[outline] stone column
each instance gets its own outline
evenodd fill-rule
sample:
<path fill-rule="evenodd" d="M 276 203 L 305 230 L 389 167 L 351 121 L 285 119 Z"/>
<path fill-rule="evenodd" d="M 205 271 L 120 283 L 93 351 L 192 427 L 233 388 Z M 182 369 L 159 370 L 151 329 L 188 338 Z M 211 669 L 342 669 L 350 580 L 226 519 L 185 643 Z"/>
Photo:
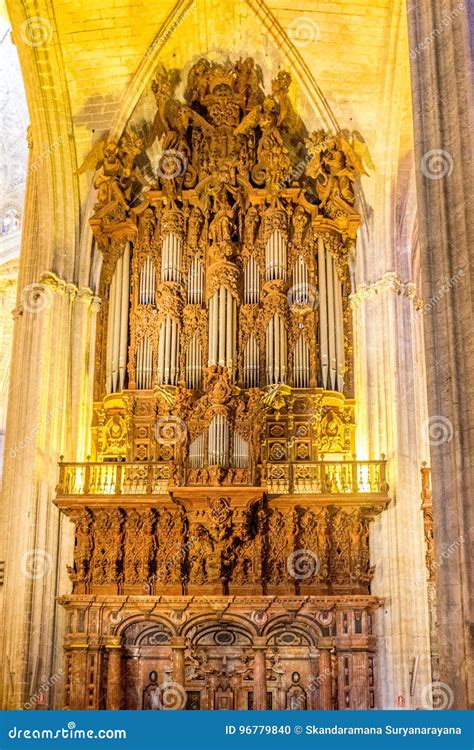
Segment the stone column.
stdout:
<path fill-rule="evenodd" d="M 410 48 L 421 257 L 420 262 L 424 302 L 424 325 L 431 451 L 435 560 L 442 560 L 436 572 L 440 661 L 440 680 L 448 685 L 433 695 L 435 706 L 443 708 L 466 709 L 474 707 L 474 645 L 472 634 L 474 615 L 472 548 L 474 528 L 474 506 L 471 499 L 474 482 L 474 385 L 473 308 L 474 265 L 473 258 L 474 214 L 472 204 L 473 165 L 472 134 L 474 130 L 471 67 L 472 53 L 469 42 L 469 3 L 456 0 L 427 0 L 410 3 L 408 17 Z"/>
<path fill-rule="evenodd" d="M 255 638 L 252 647 L 254 654 L 253 690 L 253 710 L 266 710 L 266 696 L 267 692 L 266 671 L 266 643 L 262 640 Z"/>
<path fill-rule="evenodd" d="M 319 660 L 319 673 L 318 677 L 319 691 L 319 706 L 320 710 L 332 710 L 332 674 L 331 657 L 329 648 L 319 647 L 319 651 L 320 655 Z"/>
<path fill-rule="evenodd" d="M 107 643 L 108 659 L 107 684 L 107 710 L 120 710 L 121 706 L 121 697 L 122 693 L 121 680 L 121 648 L 120 637 L 114 637 Z"/>
<path fill-rule="evenodd" d="M 185 684 L 186 680 L 185 675 L 185 651 L 186 647 L 184 638 L 180 637 L 176 637 L 171 640 L 173 675 L 173 681 L 181 686 L 185 693 Z M 186 700 L 184 700 L 184 705 L 176 707 L 184 710 L 186 707 Z"/>

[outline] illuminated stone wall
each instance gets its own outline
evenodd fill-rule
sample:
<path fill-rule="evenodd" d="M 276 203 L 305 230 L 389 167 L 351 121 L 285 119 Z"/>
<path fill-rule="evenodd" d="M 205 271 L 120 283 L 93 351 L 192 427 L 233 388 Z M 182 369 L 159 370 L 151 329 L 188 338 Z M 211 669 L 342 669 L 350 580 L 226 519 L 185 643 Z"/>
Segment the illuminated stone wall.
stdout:
<path fill-rule="evenodd" d="M 4 506 L 9 530 L 26 527 L 28 532 L 10 542 L 7 553 L 5 596 L 15 599 L 23 632 L 6 630 L 3 685 L 12 685 L 3 696 L 3 706 L 19 707 L 30 699 L 39 674 L 54 675 L 62 669 L 62 616 L 53 603 L 58 594 L 69 590 L 65 567 L 71 560 L 71 530 L 52 505 L 59 455 L 64 452 L 68 460 L 82 460 L 87 455 L 92 402 L 92 370 L 97 302 L 92 286 L 91 235 L 87 222 L 92 210 L 91 174 L 76 172 L 97 138 L 108 132 L 111 139 L 120 134 L 140 98 L 150 96 L 149 85 L 158 65 L 186 69 L 201 54 L 216 58 L 254 55 L 268 82 L 278 65 L 291 69 L 294 80 L 293 104 L 310 129 L 348 127 L 363 134 L 376 169 L 363 179 L 359 202 L 363 220 L 354 273 L 354 292 L 378 283 L 392 273 L 399 279 L 378 296 L 355 304 L 357 395 L 361 431 L 360 456 L 387 452 L 395 504 L 373 536 L 373 558 L 377 565 L 376 594 L 388 597 L 387 618 L 378 625 L 383 675 L 379 706 L 391 709 L 398 695 L 404 696 L 407 707 L 420 705 L 430 679 L 427 606 L 424 585 L 413 594 L 404 578 L 408 572 L 423 579 L 424 563 L 417 458 L 429 460 L 429 447 L 421 443 L 421 425 L 425 414 L 421 340 L 414 305 L 412 259 L 416 251 L 408 39 L 403 0 L 363 0 L 316 4 L 300 0 L 290 9 L 282 2 L 196 0 L 188 2 L 150 4 L 144 0 L 106 0 L 102 3 L 55 0 L 53 17 L 45 0 L 20 5 L 12 0 L 8 5 L 28 96 L 31 124 L 30 166 L 19 282 L 22 290 L 34 283 L 31 309 L 17 308 L 13 366 L 15 395 L 11 403 L 7 451 L 21 443 L 24 447 L 6 462 Z M 415 655 L 421 656 L 416 691 L 410 696 L 410 673 Z M 48 692 L 48 706 L 59 705 L 59 691 L 54 684 Z M 53 653 L 44 653 L 44 642 L 56 643 Z M 405 558 L 406 527 L 413 528 Z M 404 402 L 408 383 L 410 409 Z M 398 281 L 408 293 L 399 294 Z M 58 579 L 50 574 L 58 567 Z"/>

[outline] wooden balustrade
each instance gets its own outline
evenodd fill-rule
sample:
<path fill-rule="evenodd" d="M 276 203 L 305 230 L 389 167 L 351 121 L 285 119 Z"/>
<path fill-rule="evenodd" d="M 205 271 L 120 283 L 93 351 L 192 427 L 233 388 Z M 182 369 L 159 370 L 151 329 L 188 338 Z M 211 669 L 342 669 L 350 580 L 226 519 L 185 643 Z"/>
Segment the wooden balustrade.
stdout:
<path fill-rule="evenodd" d="M 267 473 L 266 488 L 269 494 L 291 493 L 296 494 L 363 496 L 368 495 L 387 496 L 388 488 L 386 481 L 386 462 L 383 457 L 380 461 L 330 461 L 279 463 L 267 463 Z M 167 495 L 170 472 L 168 462 L 116 462 L 93 462 L 79 463 L 61 462 L 57 490 L 57 496 L 138 495 Z"/>

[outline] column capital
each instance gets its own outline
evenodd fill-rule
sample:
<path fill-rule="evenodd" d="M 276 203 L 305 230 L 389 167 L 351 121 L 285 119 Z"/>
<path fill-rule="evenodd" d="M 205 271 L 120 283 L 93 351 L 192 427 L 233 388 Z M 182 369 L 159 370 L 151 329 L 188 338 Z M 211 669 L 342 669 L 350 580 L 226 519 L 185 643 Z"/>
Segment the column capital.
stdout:
<path fill-rule="evenodd" d="M 107 650 L 116 650 L 121 649 L 122 645 L 120 636 L 111 636 L 106 639 L 105 644 L 104 644 Z"/>
<path fill-rule="evenodd" d="M 173 649 L 185 649 L 186 647 L 186 642 L 184 637 L 180 636 L 175 636 L 171 638 L 170 643 L 170 647 Z"/>

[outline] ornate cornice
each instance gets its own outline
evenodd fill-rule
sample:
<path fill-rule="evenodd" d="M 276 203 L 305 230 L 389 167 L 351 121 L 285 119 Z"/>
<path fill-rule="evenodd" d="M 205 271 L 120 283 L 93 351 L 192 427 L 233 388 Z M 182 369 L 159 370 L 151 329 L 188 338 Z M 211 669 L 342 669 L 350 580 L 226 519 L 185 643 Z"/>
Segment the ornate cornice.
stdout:
<path fill-rule="evenodd" d="M 57 276 L 54 272 L 46 271 L 41 276 L 39 280 L 28 285 L 23 289 L 21 297 L 22 302 L 11 312 L 14 318 L 21 316 L 25 312 L 37 312 L 49 306 L 49 304 L 40 304 L 36 306 L 25 305 L 23 300 L 28 299 L 30 295 L 36 293 L 40 295 L 46 293 L 47 297 L 52 293 L 58 293 L 63 295 L 67 295 L 71 302 L 78 301 L 82 302 L 91 307 L 92 311 L 96 312 L 100 309 L 101 299 L 95 295 L 91 289 L 87 287 L 80 287 Z"/>
<path fill-rule="evenodd" d="M 380 293 L 388 291 L 393 291 L 400 295 L 412 300 L 416 309 L 420 309 L 422 305 L 422 301 L 417 295 L 416 285 L 412 282 L 402 282 L 399 277 L 395 272 L 388 271 L 382 276 L 374 282 L 360 284 L 355 292 L 349 296 L 350 302 L 352 308 L 357 308 L 362 300 L 371 299 Z"/>

